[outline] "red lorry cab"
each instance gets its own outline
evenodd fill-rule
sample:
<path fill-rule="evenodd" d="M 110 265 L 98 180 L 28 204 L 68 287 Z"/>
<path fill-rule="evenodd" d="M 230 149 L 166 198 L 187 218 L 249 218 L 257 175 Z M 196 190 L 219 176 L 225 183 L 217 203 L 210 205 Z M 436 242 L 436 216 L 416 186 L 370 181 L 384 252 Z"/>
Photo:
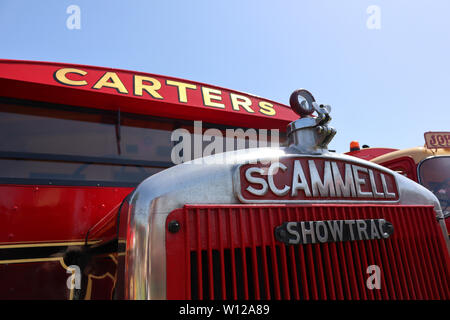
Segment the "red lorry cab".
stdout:
<path fill-rule="evenodd" d="M 396 171 L 363 159 L 329 151 L 327 146 L 337 132 L 329 124 L 331 107 L 317 103 L 311 93 L 301 88 L 291 95 L 290 107 L 267 99 L 202 83 L 139 72 L 58 63 L 0 60 L 0 299 L 331 299 L 450 299 L 450 277 L 449 244 L 441 206 L 436 195 Z M 268 146 L 267 130 L 276 130 L 280 146 Z M 231 141 L 232 151 L 221 147 Z M 245 134 L 227 137 L 230 132 Z"/>

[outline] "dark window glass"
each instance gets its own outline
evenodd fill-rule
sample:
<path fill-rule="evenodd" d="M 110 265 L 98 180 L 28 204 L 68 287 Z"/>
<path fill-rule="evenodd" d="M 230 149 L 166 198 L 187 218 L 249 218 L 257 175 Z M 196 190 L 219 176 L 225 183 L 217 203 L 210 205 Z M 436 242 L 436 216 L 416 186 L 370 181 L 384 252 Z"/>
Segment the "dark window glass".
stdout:
<path fill-rule="evenodd" d="M 170 162 L 170 154 L 171 146 L 170 135 L 174 125 L 169 122 L 163 122 L 148 120 L 138 120 L 129 118 L 125 115 L 120 115 L 120 130 L 117 126 L 119 116 L 113 113 L 99 113 L 64 110 L 0 103 L 0 138 L 0 151 L 59 154 L 114 158 L 126 158 L 144 160 L 165 161 Z M 120 155 L 117 137 L 117 129 L 120 136 Z"/>
<path fill-rule="evenodd" d="M 149 116 L 56 105 L 0 98 L 0 178 L 5 182 L 14 179 L 24 180 L 29 179 L 29 183 L 59 183 L 63 181 L 91 184 L 99 182 L 124 184 L 131 183 L 137 184 L 147 177 L 173 165 L 171 157 L 172 149 L 179 141 L 171 141 L 172 132 L 180 127 L 194 133 L 193 121 L 189 121 L 159 118 Z M 226 152 L 226 130 L 235 128 L 203 122 L 203 134 L 207 129 L 216 128 L 214 135 L 222 135 L 224 144 L 222 152 Z M 247 148 L 256 146 L 258 136 L 230 139 L 243 142 L 235 144 L 236 148 Z M 203 150 L 210 144 L 206 134 L 202 142 Z M 285 140 L 284 134 L 280 133 L 279 141 L 282 145 Z M 193 148 L 195 136 L 191 135 Z"/>
<path fill-rule="evenodd" d="M 444 156 L 436 157 L 425 160 L 421 163 L 419 171 L 419 180 L 421 184 L 434 193 L 439 200 L 443 211 L 450 211 L 450 157 Z"/>
<path fill-rule="evenodd" d="M 18 160 L 0 159 L 0 177 L 5 181 L 9 181 L 14 182 L 13 179 L 22 180 L 26 183 L 39 184 L 68 184 L 63 181 L 70 181 L 70 184 L 109 186 L 113 185 L 124 186 L 134 186 L 148 177 L 164 169 L 162 168 L 101 164 L 79 163 L 52 161 Z"/>
<path fill-rule="evenodd" d="M 130 159 L 145 160 L 160 161 L 171 162 L 171 151 L 173 144 L 171 141 L 171 134 L 175 127 L 173 122 L 166 122 L 134 119 L 126 116 L 121 119 L 120 133 L 121 137 L 121 152 L 123 156 Z"/>

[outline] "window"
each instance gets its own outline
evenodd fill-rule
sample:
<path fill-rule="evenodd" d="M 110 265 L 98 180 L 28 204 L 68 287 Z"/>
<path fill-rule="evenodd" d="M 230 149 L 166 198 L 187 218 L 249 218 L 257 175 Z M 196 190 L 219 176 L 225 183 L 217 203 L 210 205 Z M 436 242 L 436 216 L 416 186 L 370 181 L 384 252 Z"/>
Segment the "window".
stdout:
<path fill-rule="evenodd" d="M 149 160 L 170 162 L 170 134 L 174 127 L 173 123 L 150 120 L 140 120 L 121 115 L 120 128 L 118 126 L 119 116 L 112 112 L 80 112 L 80 110 L 61 109 L 12 104 L 7 104 L 0 102 L 0 136 L 5 138 L 0 140 L 0 151 L 68 155 L 109 158 L 123 158 L 139 160 Z"/>
<path fill-rule="evenodd" d="M 423 160 L 419 166 L 419 180 L 422 185 L 434 193 L 440 202 L 442 210 L 445 212 L 450 211 L 450 156 L 440 156 L 436 157 L 430 158 Z"/>
<path fill-rule="evenodd" d="M 0 176 L 4 183 L 56 184 L 134 186 L 149 176 L 171 166 L 170 155 L 172 144 L 170 136 L 175 124 L 167 119 L 155 119 L 111 112 L 61 106 L 50 106 L 27 102 L 13 102 L 2 99 L 0 103 Z"/>
<path fill-rule="evenodd" d="M 82 185 L 115 186 L 135 186 L 149 176 L 174 165 L 171 160 L 172 148 L 178 141 L 171 141 L 172 132 L 178 128 L 184 128 L 192 133 L 194 129 L 192 121 L 158 118 L 149 116 L 98 110 L 7 99 L 1 98 L 0 103 L 0 183 Z M 203 132 L 209 128 L 218 128 L 225 138 L 227 129 L 237 129 L 203 122 Z M 280 133 L 280 144 L 284 141 L 284 135 Z M 246 147 L 253 145 L 246 140 Z"/>

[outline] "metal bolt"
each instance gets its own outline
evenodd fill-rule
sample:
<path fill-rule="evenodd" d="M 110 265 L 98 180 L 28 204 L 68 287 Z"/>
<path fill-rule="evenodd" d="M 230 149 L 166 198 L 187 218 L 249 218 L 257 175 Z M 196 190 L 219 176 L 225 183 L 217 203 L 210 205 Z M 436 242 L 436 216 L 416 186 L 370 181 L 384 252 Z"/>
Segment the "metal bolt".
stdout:
<path fill-rule="evenodd" d="M 282 229 L 284 228 L 278 227 L 275 230 L 275 238 L 280 241 L 285 241 L 286 238 L 287 240 L 287 235 L 285 230 Z"/>
<path fill-rule="evenodd" d="M 394 230 L 394 226 L 391 223 L 387 222 L 386 223 L 382 225 L 384 226 L 382 228 L 384 232 L 390 235 L 393 234 Z"/>
<path fill-rule="evenodd" d="M 180 230 L 181 226 L 179 222 L 177 220 L 173 220 L 168 223 L 168 231 L 172 233 L 176 233 Z"/>

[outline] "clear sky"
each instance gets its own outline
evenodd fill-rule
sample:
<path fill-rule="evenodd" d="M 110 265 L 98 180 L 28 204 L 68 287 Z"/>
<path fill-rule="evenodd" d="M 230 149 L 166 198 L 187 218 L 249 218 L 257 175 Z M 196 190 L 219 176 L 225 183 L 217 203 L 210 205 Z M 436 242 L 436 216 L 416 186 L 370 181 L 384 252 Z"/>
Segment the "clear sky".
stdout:
<path fill-rule="evenodd" d="M 270 0 L 166 0 L 162 1 L 48 0 L 43 1 L 0 0 L 0 58 L 74 63 L 125 69 L 178 77 L 211 84 L 253 94 L 287 104 L 292 91 L 298 88 L 305 88 L 311 91 L 318 102 L 332 105 L 332 125 L 339 131 L 329 147 L 340 152 L 348 151 L 350 140 L 357 140 L 372 147 L 407 148 L 424 144 L 423 133 L 427 131 L 450 131 L 450 0 L 310 0 Z M 80 29 L 68 29 L 66 22 L 70 15 L 65 12 L 71 4 L 80 7 Z"/>

